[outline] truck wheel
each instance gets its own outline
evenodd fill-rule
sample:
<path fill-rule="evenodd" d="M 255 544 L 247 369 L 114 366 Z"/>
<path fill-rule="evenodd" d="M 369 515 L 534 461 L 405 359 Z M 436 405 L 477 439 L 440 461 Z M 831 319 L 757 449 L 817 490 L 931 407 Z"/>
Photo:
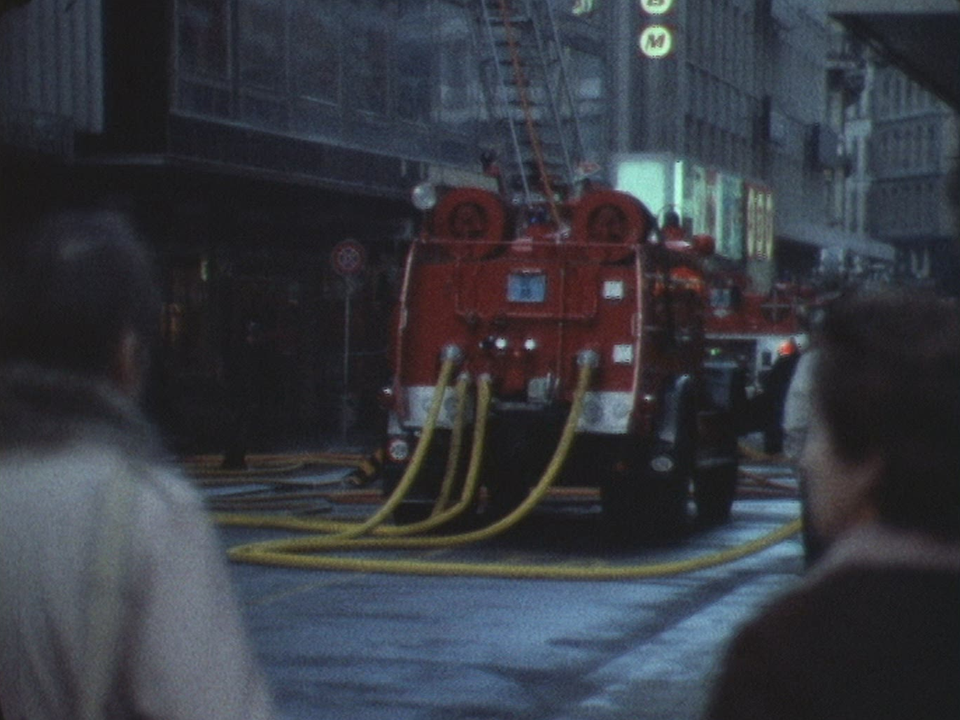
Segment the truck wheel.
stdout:
<path fill-rule="evenodd" d="M 425 520 L 431 515 L 433 505 L 427 502 L 403 501 L 393 510 L 393 519 L 396 525 L 407 525 L 416 523 Z"/>
<path fill-rule="evenodd" d="M 494 521 L 504 518 L 514 511 L 527 497 L 529 493 L 529 487 L 518 484 L 507 484 L 494 488 L 487 487 L 489 495 L 485 514 L 488 521 Z"/>
<path fill-rule="evenodd" d="M 737 464 L 734 460 L 717 466 L 697 470 L 694 479 L 694 498 L 697 511 L 697 522 L 702 525 L 713 525 L 723 523 L 729 520 L 738 477 L 738 469 Z"/>
<path fill-rule="evenodd" d="M 614 541 L 631 543 L 669 540 L 682 536 L 687 528 L 687 510 L 688 486 L 678 478 L 652 478 L 653 472 L 649 472 L 645 478 L 616 478 L 601 485 L 601 501 L 607 535 Z"/>
<path fill-rule="evenodd" d="M 642 505 L 639 490 L 628 478 L 617 478 L 602 484 L 601 489 L 601 502 L 605 531 L 609 539 L 617 544 L 638 542 L 643 536 L 644 523 L 639 509 Z"/>

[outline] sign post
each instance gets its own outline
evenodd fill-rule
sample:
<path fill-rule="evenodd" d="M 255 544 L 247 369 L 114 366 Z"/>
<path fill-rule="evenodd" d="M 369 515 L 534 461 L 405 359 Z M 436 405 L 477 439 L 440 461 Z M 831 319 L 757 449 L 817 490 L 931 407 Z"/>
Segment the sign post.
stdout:
<path fill-rule="evenodd" d="M 355 288 L 354 277 L 364 269 L 366 258 L 366 250 L 358 241 L 347 239 L 337 244 L 333 249 L 331 256 L 331 261 L 334 269 L 345 281 L 344 330 L 343 361 L 343 382 L 341 420 L 341 430 L 342 440 L 346 440 L 348 428 L 349 404 L 350 335 L 351 315 L 351 299 Z"/>

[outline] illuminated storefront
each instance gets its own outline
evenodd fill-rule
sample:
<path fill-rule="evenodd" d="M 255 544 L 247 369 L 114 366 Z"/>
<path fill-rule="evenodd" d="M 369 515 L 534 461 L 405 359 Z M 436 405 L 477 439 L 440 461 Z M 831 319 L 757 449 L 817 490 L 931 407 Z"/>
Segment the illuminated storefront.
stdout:
<path fill-rule="evenodd" d="M 664 153 L 637 153 L 614 157 L 616 188 L 630 193 L 646 204 L 661 220 L 667 210 L 675 210 L 680 216 L 682 225 L 689 234 L 707 234 L 716 238 L 716 254 L 729 260 L 774 261 L 774 207 L 773 190 L 762 184 L 748 181 L 731 173 L 725 173 Z"/>

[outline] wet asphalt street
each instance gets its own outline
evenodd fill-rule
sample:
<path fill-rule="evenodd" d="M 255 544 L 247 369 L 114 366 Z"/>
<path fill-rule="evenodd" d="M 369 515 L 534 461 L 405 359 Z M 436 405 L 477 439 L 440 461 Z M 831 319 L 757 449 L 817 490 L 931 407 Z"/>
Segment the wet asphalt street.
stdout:
<path fill-rule="evenodd" d="M 253 641 L 275 693 L 279 717 L 289 720 L 324 718 L 363 720 L 477 720 L 491 718 L 534 720 L 680 720 L 699 717 L 720 653 L 736 627 L 767 599 L 797 581 L 802 571 L 801 543 L 796 536 L 736 561 L 691 572 L 617 581 L 520 579 L 474 576 L 468 571 L 447 577 L 383 573 L 337 572 L 243 564 L 231 565 Z M 720 527 L 693 530 L 685 540 L 659 546 L 617 547 L 604 541 L 597 504 L 589 496 L 556 498 L 505 537 L 459 548 L 389 551 L 377 555 L 416 561 L 520 566 L 633 567 L 704 557 L 763 536 L 799 516 L 793 481 L 783 466 L 746 466 L 731 522 Z M 340 480 L 346 471 L 335 470 L 307 479 L 314 487 L 333 488 L 330 514 L 362 518 L 376 510 L 377 495 L 370 489 L 352 490 Z M 288 533 L 223 526 L 220 531 L 226 547 Z M 231 494 L 229 485 L 206 490 L 215 499 Z"/>

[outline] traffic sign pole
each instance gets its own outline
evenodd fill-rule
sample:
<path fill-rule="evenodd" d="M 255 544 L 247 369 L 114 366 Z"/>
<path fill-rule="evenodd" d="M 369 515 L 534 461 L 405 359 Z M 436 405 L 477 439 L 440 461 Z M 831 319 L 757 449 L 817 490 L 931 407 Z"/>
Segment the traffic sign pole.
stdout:
<path fill-rule="evenodd" d="M 355 287 L 354 277 L 364 269 L 366 258 L 365 248 L 359 242 L 350 239 L 339 242 L 332 250 L 331 259 L 334 270 L 343 277 L 345 285 L 343 365 L 343 381 L 341 419 L 341 434 L 343 442 L 346 441 L 348 430 L 350 353 L 351 300 Z"/>

